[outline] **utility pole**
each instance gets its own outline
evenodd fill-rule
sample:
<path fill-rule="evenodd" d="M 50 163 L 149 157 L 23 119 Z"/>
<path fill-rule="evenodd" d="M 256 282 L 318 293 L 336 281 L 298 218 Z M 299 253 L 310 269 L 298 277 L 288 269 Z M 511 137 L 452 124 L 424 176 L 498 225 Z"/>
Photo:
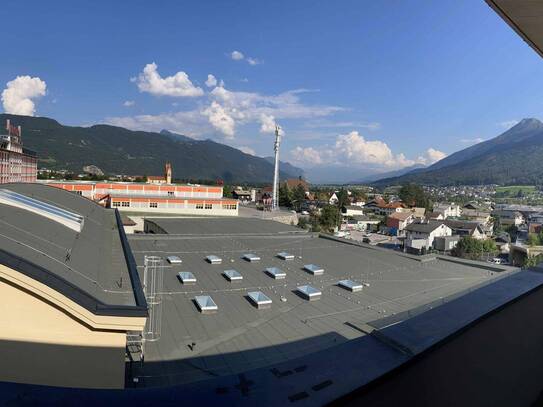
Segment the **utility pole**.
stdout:
<path fill-rule="evenodd" d="M 272 210 L 277 210 L 279 207 L 279 201 L 278 197 L 279 189 L 279 153 L 281 138 L 281 129 L 276 123 L 275 130 L 275 140 L 274 144 L 275 160 L 274 172 L 273 185 Z"/>

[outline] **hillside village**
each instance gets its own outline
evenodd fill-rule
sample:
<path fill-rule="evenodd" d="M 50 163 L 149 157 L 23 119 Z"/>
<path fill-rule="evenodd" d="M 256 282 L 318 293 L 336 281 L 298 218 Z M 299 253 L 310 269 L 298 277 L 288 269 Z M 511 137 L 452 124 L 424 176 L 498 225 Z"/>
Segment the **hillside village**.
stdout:
<path fill-rule="evenodd" d="M 537 263 L 543 256 L 543 205 L 527 204 L 521 193 L 516 199 L 501 199 L 499 191 L 495 185 L 480 186 L 422 187 L 412 184 L 381 192 L 371 187 L 354 186 L 346 188 L 333 188 L 313 187 L 302 178 L 285 180 L 280 187 L 280 205 L 297 213 L 296 221 L 298 226 L 320 232 L 330 233 L 337 237 L 417 255 L 439 253 L 500 264 L 523 266 Z M 249 188 L 235 187 L 232 191 L 232 197 L 239 199 L 242 205 L 266 211 L 271 199 L 271 187 Z M 534 195 L 540 194 L 540 190 L 533 190 Z M 453 194 L 456 201 L 448 200 Z"/>

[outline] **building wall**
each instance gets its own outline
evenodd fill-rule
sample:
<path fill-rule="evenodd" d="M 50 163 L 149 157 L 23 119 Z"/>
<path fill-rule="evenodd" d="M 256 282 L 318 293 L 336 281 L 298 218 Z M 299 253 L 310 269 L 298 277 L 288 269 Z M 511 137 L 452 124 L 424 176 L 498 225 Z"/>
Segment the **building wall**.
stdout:
<path fill-rule="evenodd" d="M 37 158 L 32 156 L 12 151 L 0 149 L 0 183 L 21 182 L 36 182 L 37 176 Z"/>
<path fill-rule="evenodd" d="M 238 201 L 234 200 L 212 200 L 160 198 L 151 197 L 147 198 L 121 197 L 111 197 L 109 205 L 122 211 L 134 212 L 183 214 L 198 215 L 238 216 Z"/>
<path fill-rule="evenodd" d="M 97 388 L 124 388 L 126 331 L 130 329 L 142 331 L 146 318 L 131 318 L 96 316 L 47 286 L 4 266 L 0 265 L 0 372 L 0 381 L 68 387 Z M 129 319 L 134 321 L 127 324 Z"/>

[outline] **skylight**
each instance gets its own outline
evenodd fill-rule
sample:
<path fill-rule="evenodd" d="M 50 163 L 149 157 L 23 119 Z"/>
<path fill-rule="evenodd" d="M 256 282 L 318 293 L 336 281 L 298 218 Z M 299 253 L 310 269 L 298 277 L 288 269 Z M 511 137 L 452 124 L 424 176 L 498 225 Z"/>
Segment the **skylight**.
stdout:
<path fill-rule="evenodd" d="M 310 273 L 314 275 L 321 275 L 324 273 L 324 269 L 322 267 L 312 264 L 307 264 L 309 265 L 304 265 L 304 269 Z"/>
<path fill-rule="evenodd" d="M 283 279 L 286 277 L 286 273 L 280 269 L 276 267 L 268 267 L 270 268 L 266 268 L 265 272 L 270 276 L 275 279 Z"/>
<path fill-rule="evenodd" d="M 81 232 L 84 224 L 84 217 L 78 214 L 44 202 L 12 191 L 7 189 L 0 189 L 0 203 L 25 210 L 44 217 L 57 222 L 77 232 Z"/>
<path fill-rule="evenodd" d="M 243 277 L 238 271 L 234 270 L 225 270 L 223 273 L 223 274 L 227 280 L 232 281 L 238 281 L 243 279 Z"/>

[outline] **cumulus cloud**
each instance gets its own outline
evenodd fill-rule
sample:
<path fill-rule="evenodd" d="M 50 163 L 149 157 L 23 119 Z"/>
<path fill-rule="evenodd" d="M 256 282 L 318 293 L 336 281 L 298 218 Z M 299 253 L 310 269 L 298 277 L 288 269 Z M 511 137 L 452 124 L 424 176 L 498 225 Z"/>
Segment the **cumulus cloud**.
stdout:
<path fill-rule="evenodd" d="M 108 123 L 124 126 L 134 129 L 139 128 L 154 131 L 166 128 L 181 132 L 196 137 L 201 134 L 218 133 L 229 139 L 233 138 L 238 127 L 248 124 L 258 124 L 262 133 L 273 133 L 275 129 L 275 123 L 284 119 L 300 119 L 324 117 L 343 110 L 341 107 L 324 105 L 305 105 L 300 98 L 306 89 L 296 89 L 273 95 L 267 95 L 251 92 L 242 92 L 232 91 L 224 87 L 224 83 L 220 81 L 219 85 L 214 87 L 207 95 L 208 101 L 200 103 L 193 110 L 155 115 L 142 115 L 131 117 L 113 117 L 107 118 Z M 187 127 L 192 133 L 188 133 Z"/>
<path fill-rule="evenodd" d="M 235 50 L 233 51 L 232 51 L 230 55 L 232 60 L 243 60 L 244 58 L 244 54 L 239 51 Z"/>
<path fill-rule="evenodd" d="M 308 147 L 304 148 L 298 146 L 289 152 L 294 161 L 301 164 L 316 165 L 324 164 L 327 159 L 322 155 L 326 155 L 326 151 L 318 151 L 312 147 Z"/>
<path fill-rule="evenodd" d="M 135 105 L 135 101 L 131 100 L 127 100 L 123 102 L 123 106 L 126 107 L 131 107 Z"/>
<path fill-rule="evenodd" d="M 429 165 L 441 160 L 447 156 L 447 154 L 441 151 L 437 150 L 433 148 L 429 148 L 425 153 L 425 156 L 423 156 L 425 160 L 424 164 Z"/>
<path fill-rule="evenodd" d="M 241 146 L 237 148 L 243 152 L 250 155 L 256 155 L 256 154 L 255 150 L 247 146 Z"/>
<path fill-rule="evenodd" d="M 14 80 L 7 82 L 6 89 L 3 90 L 1 99 L 5 113 L 29 116 L 33 116 L 35 113 L 35 104 L 34 100 L 39 98 L 45 95 L 47 86 L 45 82 L 38 77 L 22 76 L 17 76 Z"/>
<path fill-rule="evenodd" d="M 446 154 L 431 147 L 427 150 L 415 160 L 409 159 L 402 153 L 394 154 L 390 148 L 385 142 L 378 140 L 367 140 L 355 130 L 347 134 L 337 136 L 334 144 L 322 146 L 318 149 L 311 147 L 304 148 L 299 146 L 289 152 L 293 161 L 302 165 L 305 164 L 310 166 L 327 164 L 330 165 L 348 165 L 357 167 L 369 167 L 387 169 L 400 168 L 413 165 L 417 163 L 429 165 L 444 158 Z"/>
<path fill-rule="evenodd" d="M 158 71 L 158 67 L 154 62 L 146 65 L 143 70 L 135 80 L 130 80 L 136 82 L 140 91 L 150 93 L 159 96 L 186 97 L 194 97 L 201 96 L 204 94 L 203 90 L 192 83 L 186 73 L 182 71 L 177 72 L 175 75 L 162 78 Z"/>
<path fill-rule="evenodd" d="M 218 130 L 222 132 L 227 138 L 233 138 L 235 133 L 235 121 L 229 113 L 225 108 L 215 101 L 213 101 L 211 105 L 207 108 L 202 111 L 202 114 L 208 117 L 210 124 Z"/>
<path fill-rule="evenodd" d="M 214 75 L 210 74 L 208 74 L 207 79 L 205 82 L 206 86 L 209 87 L 213 87 L 217 85 L 217 80 Z"/>
<path fill-rule="evenodd" d="M 246 61 L 249 65 L 253 66 L 258 65 L 262 63 L 262 61 L 256 58 L 244 55 L 242 52 L 235 50 L 230 53 L 230 57 L 232 60 L 239 61 Z"/>

